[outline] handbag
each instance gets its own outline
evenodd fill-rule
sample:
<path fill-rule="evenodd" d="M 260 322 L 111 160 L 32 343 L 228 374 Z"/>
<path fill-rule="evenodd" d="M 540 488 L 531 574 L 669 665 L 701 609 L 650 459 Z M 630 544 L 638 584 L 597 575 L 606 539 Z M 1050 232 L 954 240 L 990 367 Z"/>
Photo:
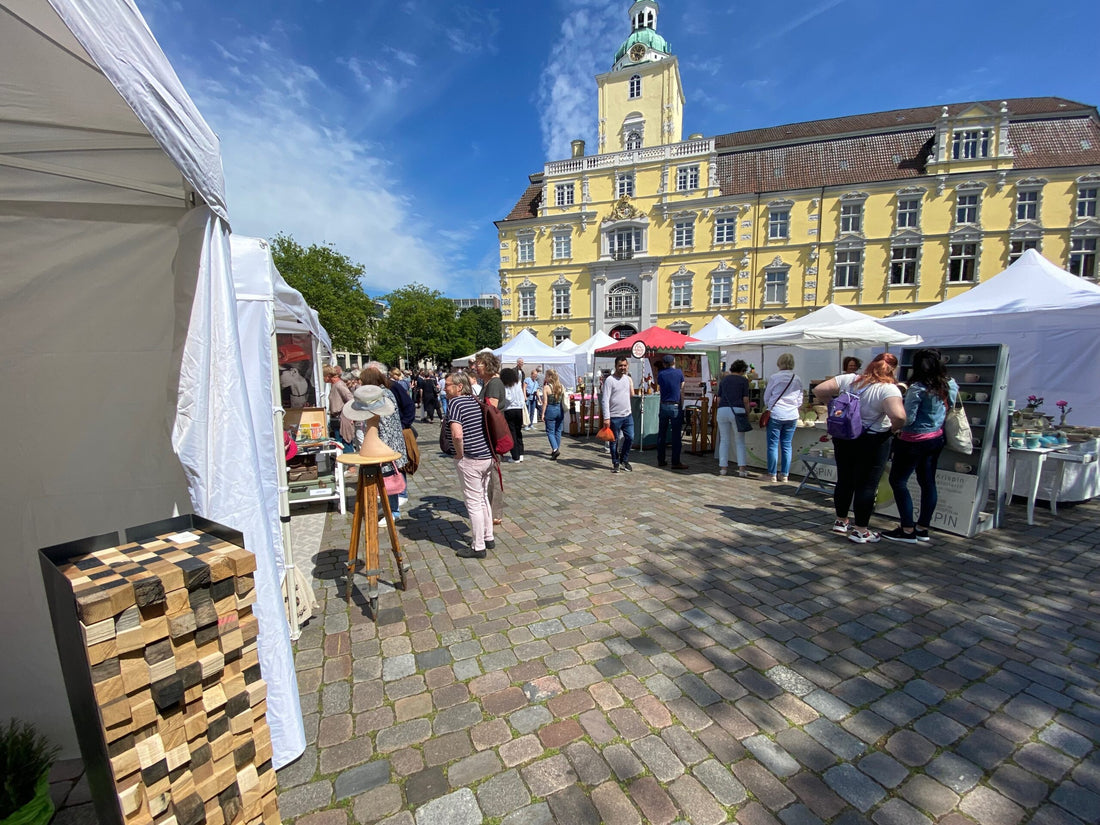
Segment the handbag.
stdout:
<path fill-rule="evenodd" d="M 439 437 L 439 448 L 441 453 L 451 456 L 454 456 L 456 452 L 451 433 L 451 423 L 450 419 L 445 417 L 441 423 Z"/>
<path fill-rule="evenodd" d="M 531 425 L 531 418 L 529 408 L 527 404 L 522 405 L 522 426 L 527 427 Z"/>
<path fill-rule="evenodd" d="M 397 469 L 392 462 L 384 466 L 383 473 L 383 479 L 384 485 L 387 495 L 398 495 L 402 493 L 408 488 L 403 475 Z M 384 468 L 389 468 L 390 472 L 386 473 Z"/>
<path fill-rule="evenodd" d="M 751 421 L 746 413 L 734 413 L 735 420 L 737 431 L 743 433 L 752 431 L 753 427 Z"/>
<path fill-rule="evenodd" d="M 597 438 L 602 441 L 611 442 L 616 440 L 614 432 L 610 426 L 611 425 L 604 425 L 597 433 Z"/>
<path fill-rule="evenodd" d="M 958 396 L 954 405 L 946 414 L 943 427 L 945 442 L 948 449 L 968 455 L 973 452 L 973 440 L 971 428 L 964 408 Z"/>
<path fill-rule="evenodd" d="M 771 418 L 771 409 L 767 408 L 760 416 L 759 423 L 761 428 L 766 428 Z M 787 391 L 793 382 L 794 377 L 793 373 L 784 390 L 780 393 L 779 398 L 786 394 Z"/>
<path fill-rule="evenodd" d="M 407 458 L 404 470 L 407 475 L 414 475 L 419 467 L 420 459 L 420 453 L 415 432 L 411 427 L 403 429 L 403 435 L 406 448 Z"/>

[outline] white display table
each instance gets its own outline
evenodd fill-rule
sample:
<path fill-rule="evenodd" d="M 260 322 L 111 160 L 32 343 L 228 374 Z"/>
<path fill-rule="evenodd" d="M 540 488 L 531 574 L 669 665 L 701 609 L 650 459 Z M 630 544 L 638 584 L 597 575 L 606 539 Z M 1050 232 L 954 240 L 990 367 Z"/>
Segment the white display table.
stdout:
<path fill-rule="evenodd" d="M 1092 439 L 1086 442 L 1050 447 L 1009 449 L 1008 488 L 1013 494 L 1028 498 L 1028 524 L 1034 524 L 1034 507 L 1036 499 L 1049 500 L 1052 513 L 1057 514 L 1057 502 L 1083 501 L 1100 495 L 1100 465 L 1097 460 L 1100 449 L 1100 439 Z"/>

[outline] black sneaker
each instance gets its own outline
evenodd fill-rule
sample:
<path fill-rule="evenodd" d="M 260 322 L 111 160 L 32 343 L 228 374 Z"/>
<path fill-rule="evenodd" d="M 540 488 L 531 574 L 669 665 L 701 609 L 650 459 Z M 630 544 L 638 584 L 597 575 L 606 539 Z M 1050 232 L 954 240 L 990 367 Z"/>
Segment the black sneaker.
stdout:
<path fill-rule="evenodd" d="M 930 542 L 929 530 L 916 527 L 915 533 L 917 541 L 922 542 Z"/>
<path fill-rule="evenodd" d="M 892 530 L 883 532 L 880 534 L 882 538 L 892 541 L 904 543 L 916 544 L 918 540 L 915 532 L 910 533 L 906 533 L 900 525 Z"/>
<path fill-rule="evenodd" d="M 467 547 L 463 547 L 456 551 L 456 556 L 460 558 L 478 559 L 482 559 L 486 558 L 487 554 L 485 550 L 477 551 Z"/>
<path fill-rule="evenodd" d="M 621 464 L 622 469 L 628 472 L 632 472 L 632 467 L 629 462 L 624 460 Z"/>
<path fill-rule="evenodd" d="M 619 466 L 618 464 L 614 464 L 611 469 L 612 474 L 613 473 L 618 473 L 619 471 Z"/>
<path fill-rule="evenodd" d="M 657 465 L 657 466 L 662 467 L 667 466 L 667 461 L 662 460 L 658 460 Z"/>
<path fill-rule="evenodd" d="M 485 546 L 486 550 L 491 550 L 495 549 L 495 539 L 490 540 L 485 540 Z"/>

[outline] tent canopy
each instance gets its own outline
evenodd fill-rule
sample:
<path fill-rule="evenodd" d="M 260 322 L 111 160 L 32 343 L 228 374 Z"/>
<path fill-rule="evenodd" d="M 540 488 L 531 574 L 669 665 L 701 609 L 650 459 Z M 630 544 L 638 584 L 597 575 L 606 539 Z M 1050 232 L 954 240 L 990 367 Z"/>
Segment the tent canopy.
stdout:
<path fill-rule="evenodd" d="M 711 341 L 724 338 L 728 338 L 735 335 L 741 330 L 718 313 L 714 318 L 700 329 L 694 333 L 694 337 L 701 341 Z"/>
<path fill-rule="evenodd" d="M 716 339 L 710 343 L 723 347 L 778 346 L 797 346 L 809 348 L 866 347 L 880 345 L 912 345 L 920 342 L 920 336 L 901 332 L 884 325 L 872 316 L 831 303 L 800 318 L 767 329 L 744 332 L 722 339 Z"/>
<path fill-rule="evenodd" d="M 634 344 L 641 341 L 646 347 L 647 351 L 675 351 L 687 349 L 691 343 L 699 343 L 698 339 L 656 325 L 648 328 L 626 338 L 599 348 L 594 351 L 597 356 L 616 356 L 622 354 L 629 355 Z"/>
<path fill-rule="evenodd" d="M 617 343 L 615 339 L 603 331 L 598 331 L 585 341 L 577 345 L 574 355 L 589 354 L 593 353 L 598 349 L 608 345 Z"/>
<path fill-rule="evenodd" d="M 561 365 L 571 365 L 575 362 L 572 353 L 559 351 L 552 347 L 540 341 L 525 328 L 502 346 L 492 351 L 500 358 L 503 363 L 515 363 L 519 358 L 530 364 Z"/>
<path fill-rule="evenodd" d="M 1032 394 L 1044 397 L 1051 406 L 1055 400 L 1067 400 L 1075 409 L 1074 422 L 1100 425 L 1100 288 L 1054 265 L 1034 250 L 1029 250 L 1003 272 L 956 297 L 923 310 L 885 320 L 884 324 L 906 333 L 918 332 L 929 346 L 958 346 L 1001 343 L 1009 346 L 1010 368 L 1008 394 L 1022 406 L 1022 400 Z"/>
<path fill-rule="evenodd" d="M 578 349 L 578 345 L 568 338 L 566 338 L 553 348 L 558 352 L 573 353 Z"/>

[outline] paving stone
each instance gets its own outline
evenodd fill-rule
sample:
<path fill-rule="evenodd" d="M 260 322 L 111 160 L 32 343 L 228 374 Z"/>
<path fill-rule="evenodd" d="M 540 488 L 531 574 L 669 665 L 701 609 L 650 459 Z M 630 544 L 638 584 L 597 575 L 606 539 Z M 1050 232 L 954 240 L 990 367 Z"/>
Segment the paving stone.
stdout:
<path fill-rule="evenodd" d="M 815 771 L 820 772 L 833 765 L 838 761 L 838 757 L 810 736 L 803 729 L 793 728 L 781 732 L 776 735 L 776 742 L 803 766 Z"/>
<path fill-rule="evenodd" d="M 940 713 L 932 713 L 916 721 L 913 726 L 916 731 L 937 745 L 942 747 L 950 744 L 964 735 L 968 731 L 964 726 Z"/>
<path fill-rule="evenodd" d="M 1055 722 L 1050 724 L 1039 733 L 1039 739 L 1049 745 L 1065 753 L 1074 758 L 1080 759 L 1087 755 L 1093 746 L 1086 738 L 1074 732 Z"/>
<path fill-rule="evenodd" d="M 521 769 L 521 775 L 535 797 L 547 797 L 563 789 L 577 781 L 578 777 L 565 755 L 559 754 L 538 761 Z"/>
<path fill-rule="evenodd" d="M 985 728 L 978 728 L 960 741 L 953 749 L 956 754 L 990 771 L 1006 759 L 1015 749 L 1015 745 L 999 735 Z"/>
<path fill-rule="evenodd" d="M 1022 820 L 1025 812 L 1022 808 L 995 791 L 984 786 L 978 786 L 964 795 L 959 806 L 960 811 L 983 823 L 987 822 L 999 825 L 1014 825 Z"/>
<path fill-rule="evenodd" d="M 404 788 L 407 800 L 410 805 L 418 805 L 447 794 L 450 789 L 443 769 L 439 767 L 433 767 L 414 773 L 407 778 Z"/>
<path fill-rule="evenodd" d="M 608 825 L 641 825 L 642 821 L 637 809 L 632 805 L 629 799 L 616 782 L 607 782 L 592 790 L 591 798 L 599 813 L 602 822 Z"/>
<path fill-rule="evenodd" d="M 1052 802 L 1086 822 L 1095 821 L 1100 808 L 1100 794 L 1096 794 L 1073 782 L 1064 782 L 1054 789 L 1050 797 Z"/>
<path fill-rule="evenodd" d="M 435 799 L 416 810 L 415 815 L 416 825 L 480 825 L 484 817 L 473 792 L 466 787 L 455 792 Z"/>
<path fill-rule="evenodd" d="M 885 787 L 892 790 L 909 776 L 908 769 L 881 751 L 875 751 L 859 761 L 858 768 Z"/>
<path fill-rule="evenodd" d="M 501 745 L 499 749 L 499 755 L 506 766 L 510 767 L 524 763 L 536 758 L 545 751 L 535 735 L 526 735 Z"/>
<path fill-rule="evenodd" d="M 539 729 L 552 721 L 553 717 L 549 710 L 541 706 L 531 706 L 515 712 L 507 718 L 513 728 L 521 734 L 531 733 Z"/>
<path fill-rule="evenodd" d="M 376 747 L 379 753 L 387 753 L 422 742 L 429 738 L 432 732 L 432 725 L 427 719 L 416 719 L 379 731 L 376 737 Z"/>
<path fill-rule="evenodd" d="M 502 821 L 502 825 L 551 825 L 554 821 L 549 805 L 545 802 L 540 802 L 525 807 L 505 817 Z"/>
<path fill-rule="evenodd" d="M 958 794 L 963 794 L 972 788 L 982 777 L 982 772 L 980 768 L 955 754 L 949 753 L 943 753 L 930 762 L 925 769 L 927 774 L 933 777 Z"/>
<path fill-rule="evenodd" d="M 386 784 L 373 789 L 357 797 L 354 801 L 352 809 L 355 821 L 359 823 L 376 822 L 397 812 L 404 806 L 404 800 L 401 789 L 397 784 Z M 414 821 L 411 813 L 407 812 L 409 825 Z"/>
<path fill-rule="evenodd" d="M 1046 798 L 1049 791 L 1047 784 L 1034 775 L 1012 765 L 1002 765 L 989 778 L 989 785 L 994 789 L 1025 808 L 1035 808 Z M 1095 811 L 1100 817 L 1100 805 Z"/>
<path fill-rule="evenodd" d="M 436 716 L 432 724 L 432 729 L 436 735 L 446 734 L 454 731 L 467 729 L 483 721 L 482 708 L 476 703 L 471 702 L 441 711 Z"/>
<path fill-rule="evenodd" d="M 663 783 L 669 782 L 684 773 L 685 767 L 664 741 L 656 736 L 650 735 L 633 742 L 631 746 L 640 759 L 653 773 L 656 778 Z"/>
<path fill-rule="evenodd" d="M 613 744 L 604 749 L 602 753 L 605 760 L 620 781 L 624 781 L 643 773 L 645 769 L 641 762 L 630 748 L 622 744 Z"/>
<path fill-rule="evenodd" d="M 503 816 L 528 805 L 532 799 L 517 770 L 510 770 L 490 778 L 478 787 L 476 794 L 480 809 L 488 817 L 496 817 Z"/>
<path fill-rule="evenodd" d="M 382 675 L 382 679 L 387 682 L 394 681 L 411 675 L 415 673 L 417 669 L 416 659 L 414 655 L 410 653 L 389 658 L 383 660 Z"/>
<path fill-rule="evenodd" d="M 661 731 L 661 737 L 685 765 L 693 765 L 706 759 L 712 755 L 690 732 L 679 726 L 673 726 Z"/>
<path fill-rule="evenodd" d="M 802 697 L 805 702 L 827 718 L 835 722 L 844 719 L 853 711 L 853 707 L 826 691 L 817 689 Z"/>
<path fill-rule="evenodd" d="M 732 775 L 728 769 L 716 760 L 712 759 L 692 767 L 692 773 L 721 804 L 728 806 L 739 805 L 747 799 L 747 793 L 745 787 Z"/>
<path fill-rule="evenodd" d="M 926 705 L 914 698 L 906 692 L 900 691 L 893 691 L 870 705 L 870 710 L 899 726 L 906 725 L 926 712 Z"/>
<path fill-rule="evenodd" d="M 578 786 L 572 785 L 548 797 L 547 802 L 557 822 L 568 823 L 572 825 L 601 825 L 600 815 L 587 793 Z"/>
<path fill-rule="evenodd" d="M 807 771 L 803 771 L 788 780 L 787 787 L 794 792 L 816 815 L 825 820 L 831 819 L 847 807 L 847 803 L 828 787 L 818 776 Z"/>
<path fill-rule="evenodd" d="M 774 741 L 762 735 L 745 738 L 742 743 L 769 771 L 780 777 L 784 777 L 792 775 L 800 770 L 800 765 L 796 760 Z"/>
<path fill-rule="evenodd" d="M 380 760 L 364 764 L 346 771 L 336 778 L 334 785 L 335 800 L 338 801 L 364 793 L 390 781 L 391 765 L 388 760 Z"/>
<path fill-rule="evenodd" d="M 822 820 L 818 817 L 807 807 L 801 803 L 797 803 L 789 806 L 779 813 L 779 819 L 786 825 L 823 825 Z"/>
<path fill-rule="evenodd" d="M 879 825 L 932 825 L 932 821 L 911 805 L 902 800 L 894 798 L 888 801 L 877 810 L 872 817 L 873 821 Z"/>
<path fill-rule="evenodd" d="M 847 760 L 852 760 L 865 751 L 865 745 L 832 722 L 825 719 L 818 719 L 804 726 L 805 731 L 826 748 L 841 758 Z"/>
<path fill-rule="evenodd" d="M 743 759 L 732 766 L 732 771 L 736 778 L 765 806 L 771 810 L 779 810 L 795 800 L 794 795 L 761 765 L 753 759 Z"/>
<path fill-rule="evenodd" d="M 601 756 L 589 744 L 582 742 L 576 742 L 566 747 L 565 752 L 571 763 L 580 781 L 585 784 L 591 786 L 599 785 L 611 777 L 611 769 Z"/>
<path fill-rule="evenodd" d="M 848 764 L 842 764 L 829 769 L 825 772 L 823 779 L 827 785 L 861 812 L 866 812 L 885 797 L 886 793 L 884 789 L 865 774 Z"/>
<path fill-rule="evenodd" d="M 278 798 L 281 816 L 289 820 L 329 805 L 332 800 L 333 790 L 332 782 L 327 781 L 318 781 L 280 792 Z"/>
<path fill-rule="evenodd" d="M 726 821 L 726 812 L 704 786 L 692 776 L 681 776 L 669 785 L 669 792 L 684 814 L 688 822 L 700 825 L 716 825 Z"/>
<path fill-rule="evenodd" d="M 901 795 L 920 809 L 929 813 L 938 818 L 955 809 L 960 799 L 959 795 L 931 777 L 923 774 L 914 776 L 901 787 Z"/>
<path fill-rule="evenodd" d="M 676 818 L 677 810 L 671 799 L 652 776 L 645 776 L 631 784 L 628 795 L 639 807 L 643 815 L 643 821 L 657 825 L 667 825 Z"/>
<path fill-rule="evenodd" d="M 905 765 L 916 766 L 926 764 L 934 755 L 936 748 L 928 739 L 912 731 L 902 730 L 890 737 L 886 744 L 886 750 Z"/>

